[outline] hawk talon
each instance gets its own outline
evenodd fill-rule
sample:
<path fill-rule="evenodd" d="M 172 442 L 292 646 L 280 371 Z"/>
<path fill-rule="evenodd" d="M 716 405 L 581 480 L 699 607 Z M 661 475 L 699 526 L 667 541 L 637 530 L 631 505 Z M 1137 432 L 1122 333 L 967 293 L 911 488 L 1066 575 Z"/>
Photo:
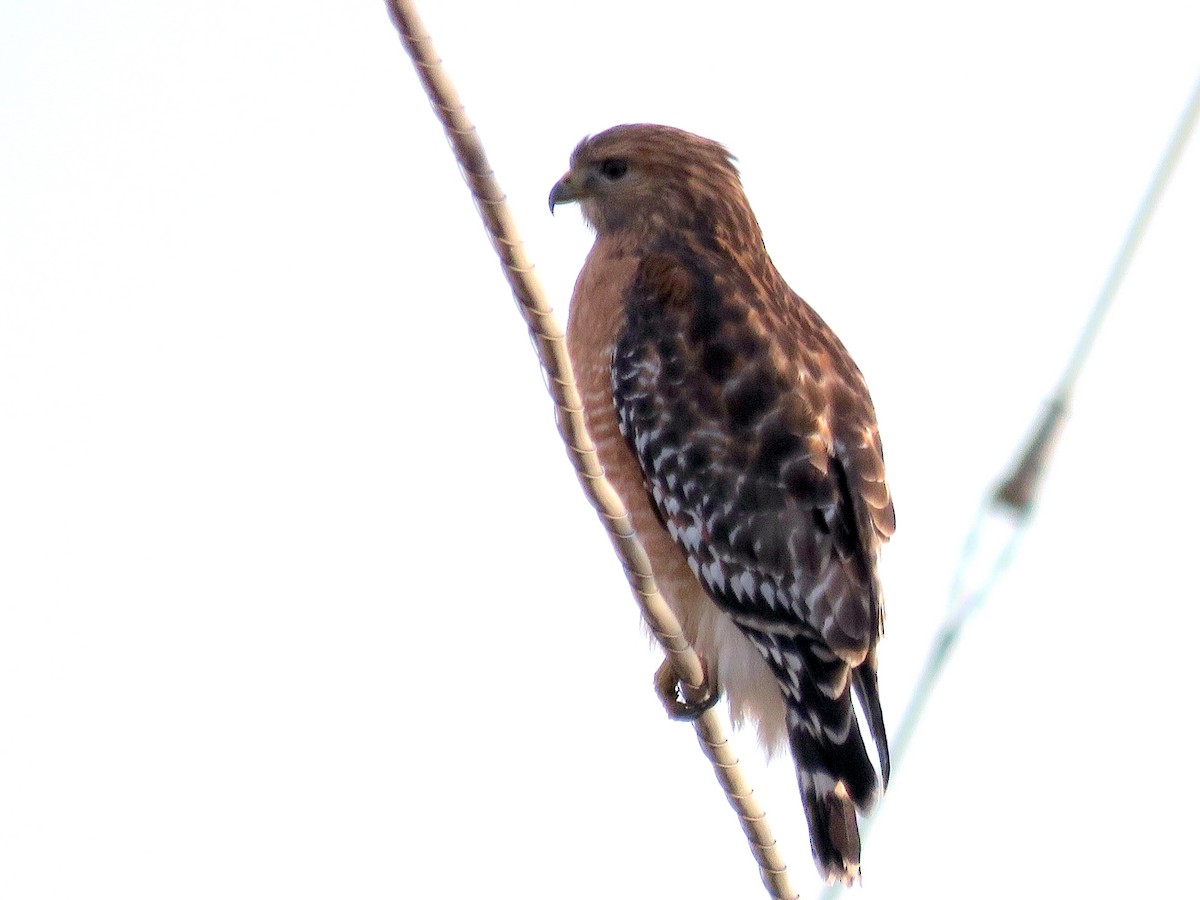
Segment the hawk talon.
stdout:
<path fill-rule="evenodd" d="M 690 702 L 685 699 L 682 687 L 669 660 L 665 660 L 654 675 L 655 688 L 668 716 L 675 721 L 693 722 L 713 707 L 722 699 L 720 691 L 714 688 L 712 681 L 708 676 L 707 667 L 705 681 L 708 693 L 698 701 Z"/>

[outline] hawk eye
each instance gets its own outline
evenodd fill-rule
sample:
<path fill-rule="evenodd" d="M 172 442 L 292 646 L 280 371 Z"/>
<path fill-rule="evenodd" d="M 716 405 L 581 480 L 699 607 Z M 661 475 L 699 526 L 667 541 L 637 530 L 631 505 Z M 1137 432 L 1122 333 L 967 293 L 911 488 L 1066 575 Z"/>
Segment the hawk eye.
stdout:
<path fill-rule="evenodd" d="M 600 173 L 607 179 L 611 181 L 618 180 L 626 174 L 628 169 L 628 165 L 626 161 L 620 159 L 610 158 L 602 161 L 599 166 Z"/>

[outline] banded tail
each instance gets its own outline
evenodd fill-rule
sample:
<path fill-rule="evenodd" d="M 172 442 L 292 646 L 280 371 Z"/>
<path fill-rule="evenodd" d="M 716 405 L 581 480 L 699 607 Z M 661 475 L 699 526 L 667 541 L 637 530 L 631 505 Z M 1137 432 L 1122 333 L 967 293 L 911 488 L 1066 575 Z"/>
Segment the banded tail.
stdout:
<path fill-rule="evenodd" d="M 784 689 L 788 731 L 807 820 L 814 859 L 820 873 L 827 883 L 839 881 L 848 886 L 860 878 L 860 842 L 856 812 L 867 815 L 886 787 L 890 773 L 890 762 L 877 686 L 874 653 L 854 669 L 822 648 L 812 648 L 805 655 L 805 670 L 791 686 L 799 691 Z M 851 684 L 862 708 L 880 760 L 881 773 L 877 773 L 867 751 L 851 699 Z"/>

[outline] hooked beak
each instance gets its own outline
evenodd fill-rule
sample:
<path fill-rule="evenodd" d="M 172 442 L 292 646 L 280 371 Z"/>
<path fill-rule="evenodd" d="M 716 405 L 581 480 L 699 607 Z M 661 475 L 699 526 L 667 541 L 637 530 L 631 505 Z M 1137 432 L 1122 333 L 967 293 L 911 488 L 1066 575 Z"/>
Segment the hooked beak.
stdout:
<path fill-rule="evenodd" d="M 552 214 L 557 205 L 576 201 L 585 195 L 583 180 L 570 171 L 553 186 L 549 196 L 549 207 Z"/>

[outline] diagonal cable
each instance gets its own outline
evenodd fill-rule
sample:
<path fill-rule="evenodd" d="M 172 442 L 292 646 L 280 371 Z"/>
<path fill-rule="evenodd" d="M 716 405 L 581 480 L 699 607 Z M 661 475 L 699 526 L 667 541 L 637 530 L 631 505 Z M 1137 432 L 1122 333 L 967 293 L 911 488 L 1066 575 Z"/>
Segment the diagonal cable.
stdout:
<path fill-rule="evenodd" d="M 503 195 L 490 168 L 481 141 L 436 54 L 412 1 L 388 0 L 389 11 L 434 110 L 442 124 L 525 321 L 547 380 L 547 387 L 555 403 L 558 428 L 586 495 L 605 525 L 644 616 L 670 661 L 687 700 L 695 702 L 710 692 L 699 658 L 684 637 L 680 624 L 658 590 L 647 555 L 637 537 L 622 502 L 606 478 L 583 422 L 582 405 L 566 350 L 564 336 L 524 250 Z M 786 869 L 762 809 L 742 774 L 719 715 L 711 708 L 694 722 L 698 740 L 740 821 L 768 893 L 777 900 L 795 900 L 796 894 L 789 884 Z"/>
<path fill-rule="evenodd" d="M 950 589 L 946 615 L 933 640 L 922 671 L 898 729 L 892 752 L 892 772 L 898 770 L 932 691 L 966 623 L 980 607 L 1012 561 L 1031 516 L 1058 435 L 1064 423 L 1073 390 L 1107 312 L 1111 306 L 1200 115 L 1200 79 L 1194 88 L 1112 265 L 1055 390 L 1008 474 L 985 496 L 963 546 Z M 841 888 L 833 884 L 822 892 L 823 899 L 836 896 Z M 872 822 L 878 816 L 881 805 L 863 828 L 864 842 Z"/>

